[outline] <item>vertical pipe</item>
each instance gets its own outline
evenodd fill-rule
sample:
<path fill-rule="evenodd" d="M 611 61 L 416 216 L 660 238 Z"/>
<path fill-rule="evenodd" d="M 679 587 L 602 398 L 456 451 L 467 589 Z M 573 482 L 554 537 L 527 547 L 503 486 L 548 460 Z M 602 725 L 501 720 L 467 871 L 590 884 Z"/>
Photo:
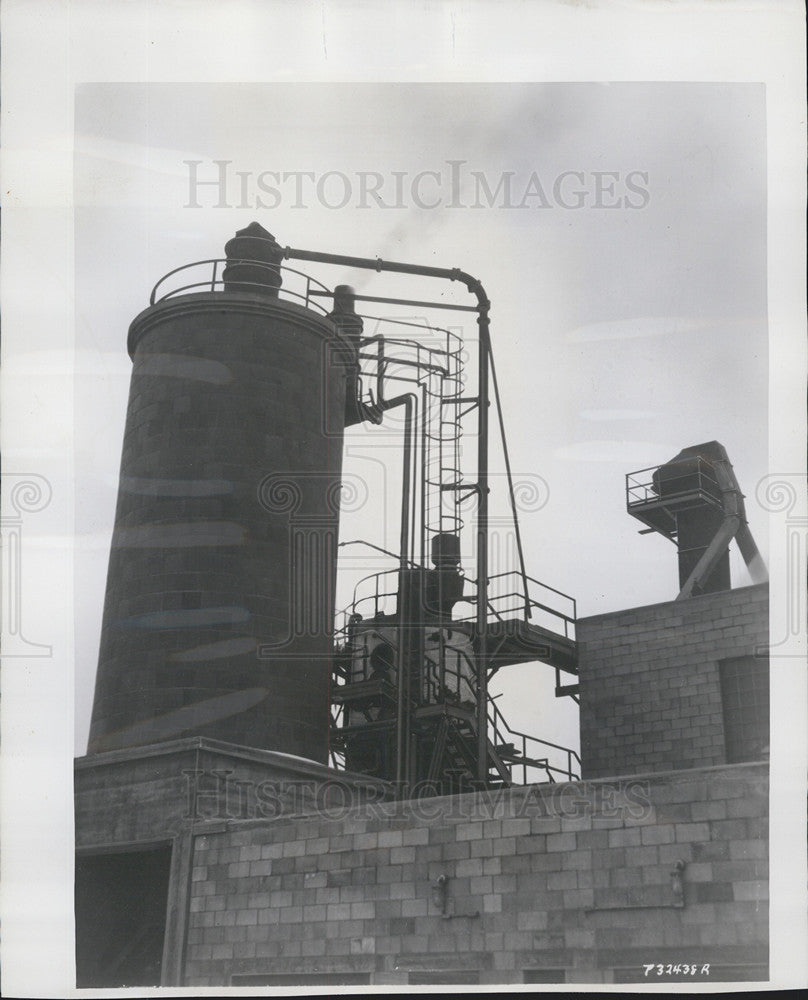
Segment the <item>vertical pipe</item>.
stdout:
<path fill-rule="evenodd" d="M 399 605 L 399 632 L 396 650 L 397 684 L 396 752 L 396 771 L 397 795 L 402 796 L 405 783 L 408 783 L 408 762 L 407 745 L 405 729 L 406 685 L 405 624 L 410 612 L 409 587 L 403 586 L 403 573 L 400 578 Z"/>
<path fill-rule="evenodd" d="M 403 640 L 411 614 L 410 588 L 404 585 L 405 572 L 411 563 L 409 552 L 411 543 L 409 518 L 411 505 L 412 453 L 414 430 L 414 413 L 417 400 L 414 394 L 405 394 L 386 401 L 383 397 L 383 377 L 379 376 L 378 384 L 378 402 L 384 412 L 401 405 L 405 407 L 404 446 L 401 504 L 398 604 L 399 633 L 396 651 L 397 712 L 396 719 L 396 780 L 399 793 L 404 783 L 409 783 L 407 743 L 408 723 L 405 717 L 407 673 L 407 656 L 405 651 L 410 645 Z M 380 341 L 380 358 L 383 358 L 383 348 Z"/>
<path fill-rule="evenodd" d="M 477 726 L 478 730 L 477 767 L 477 779 L 483 787 L 487 782 L 488 767 L 487 726 L 488 679 L 487 674 L 487 612 L 488 582 L 488 406 L 489 319 L 487 307 L 481 307 L 478 319 L 479 335 L 478 366 L 478 482 L 477 549 L 477 597 L 476 624 L 478 640 L 477 682 Z"/>
<path fill-rule="evenodd" d="M 399 793 L 403 783 L 409 777 L 405 769 L 405 688 L 406 658 L 404 654 L 404 631 L 410 613 L 409 588 L 402 586 L 409 561 L 409 521 L 412 435 L 413 429 L 412 419 L 413 401 L 412 396 L 407 396 L 402 399 L 405 407 L 405 440 L 402 491 L 399 586 L 400 602 L 402 606 L 399 610 L 401 622 L 396 650 L 397 668 L 397 714 L 396 737 L 396 779 Z"/>

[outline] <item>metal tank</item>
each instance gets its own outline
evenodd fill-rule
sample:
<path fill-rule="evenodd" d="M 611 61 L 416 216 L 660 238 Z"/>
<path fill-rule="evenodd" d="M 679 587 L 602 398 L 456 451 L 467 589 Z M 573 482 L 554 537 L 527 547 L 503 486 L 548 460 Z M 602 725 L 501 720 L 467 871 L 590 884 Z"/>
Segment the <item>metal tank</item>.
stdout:
<path fill-rule="evenodd" d="M 346 378 L 356 369 L 356 346 L 341 333 L 343 316 L 316 312 L 309 278 L 295 300 L 282 287 L 282 250 L 270 234 L 254 223 L 226 244 L 227 261 L 207 261 L 171 273 L 171 291 L 161 299 L 159 283 L 149 307 L 130 324 L 128 347 L 133 364 L 88 753 L 196 736 L 281 751 L 324 762 L 328 755 L 329 679 Z"/>

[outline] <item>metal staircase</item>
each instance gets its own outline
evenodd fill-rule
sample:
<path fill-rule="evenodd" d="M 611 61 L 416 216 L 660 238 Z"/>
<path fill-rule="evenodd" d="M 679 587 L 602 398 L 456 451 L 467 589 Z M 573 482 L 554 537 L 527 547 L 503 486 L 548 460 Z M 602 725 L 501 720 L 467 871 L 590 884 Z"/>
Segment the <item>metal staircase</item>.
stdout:
<path fill-rule="evenodd" d="M 477 690 L 472 653 L 446 642 L 441 658 L 433 650 L 422 658 L 423 670 L 414 672 L 417 683 L 410 683 L 404 712 L 411 728 L 409 783 L 442 795 L 480 787 L 475 772 L 478 735 L 476 705 Z M 396 753 L 397 679 L 393 670 L 379 670 L 374 651 L 385 645 L 388 651 L 387 663 L 395 662 L 397 629 L 395 624 L 354 622 L 347 630 L 347 641 L 340 645 L 335 660 L 335 684 L 332 690 L 333 714 L 331 738 L 333 764 L 388 778 Z M 492 697 L 488 699 L 487 723 L 487 787 L 496 787 L 537 781 L 576 780 L 580 760 L 575 750 L 511 729 Z M 558 763 L 549 762 L 552 754 Z"/>
<path fill-rule="evenodd" d="M 360 370 L 354 386 L 364 414 L 381 414 L 408 399 L 400 553 L 386 553 L 392 565 L 357 582 L 351 604 L 338 616 L 332 697 L 331 762 L 390 780 L 401 775 L 407 783 L 448 793 L 480 787 L 480 718 L 479 661 L 481 650 L 477 580 L 465 578 L 457 565 L 428 567 L 428 561 L 449 537 L 467 550 L 464 561 L 474 561 L 474 539 L 467 530 L 464 509 L 477 497 L 473 476 L 463 474 L 465 422 L 476 419 L 477 399 L 466 394 L 462 339 L 453 331 L 422 323 L 362 315 L 362 325 L 373 324 L 373 333 L 359 342 Z M 496 593 L 487 588 L 485 662 L 488 677 L 507 664 L 538 661 L 555 667 L 558 691 L 560 671 L 576 674 L 575 601 L 514 569 L 488 577 Z M 577 755 L 571 750 L 511 729 L 485 690 L 485 784 L 489 787 L 539 780 L 576 778 Z M 418 339 L 400 335 L 417 329 Z"/>

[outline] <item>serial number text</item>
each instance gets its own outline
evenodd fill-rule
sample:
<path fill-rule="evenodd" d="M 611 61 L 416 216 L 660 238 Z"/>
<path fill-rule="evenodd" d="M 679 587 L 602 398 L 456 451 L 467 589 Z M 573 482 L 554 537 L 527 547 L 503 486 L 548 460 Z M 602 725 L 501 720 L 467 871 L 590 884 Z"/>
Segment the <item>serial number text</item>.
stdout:
<path fill-rule="evenodd" d="M 681 975 L 685 976 L 706 975 L 710 975 L 710 964 L 663 964 L 652 963 L 643 965 L 645 978 L 654 975 L 658 976 Z"/>

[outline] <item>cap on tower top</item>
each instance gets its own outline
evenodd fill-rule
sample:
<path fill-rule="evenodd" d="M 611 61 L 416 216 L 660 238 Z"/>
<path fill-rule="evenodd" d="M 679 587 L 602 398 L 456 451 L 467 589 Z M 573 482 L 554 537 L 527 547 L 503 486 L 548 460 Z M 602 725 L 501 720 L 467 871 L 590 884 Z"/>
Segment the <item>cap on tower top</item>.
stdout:
<path fill-rule="evenodd" d="M 225 245 L 225 252 L 228 262 L 223 273 L 226 291 L 241 291 L 276 296 L 281 285 L 280 265 L 283 258 L 283 250 L 273 235 L 255 221 L 236 233 Z"/>

